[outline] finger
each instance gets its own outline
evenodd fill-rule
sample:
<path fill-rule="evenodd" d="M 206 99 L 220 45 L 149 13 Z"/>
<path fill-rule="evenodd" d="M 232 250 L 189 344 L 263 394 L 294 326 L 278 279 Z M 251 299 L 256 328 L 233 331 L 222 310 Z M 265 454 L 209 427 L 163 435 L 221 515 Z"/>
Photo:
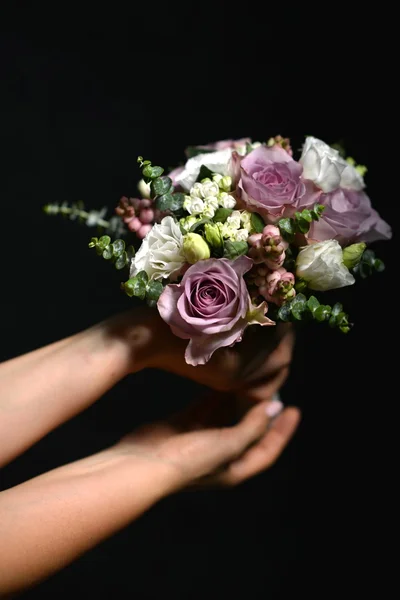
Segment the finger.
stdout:
<path fill-rule="evenodd" d="M 206 427 L 221 427 L 229 424 L 229 414 L 232 410 L 234 399 L 232 394 L 212 391 L 191 404 L 183 410 L 172 416 L 169 421 L 177 430 L 182 431 L 194 430 Z"/>
<path fill-rule="evenodd" d="M 261 439 L 260 441 L 250 448 L 239 458 L 231 463 L 225 470 L 215 477 L 215 483 L 229 486 L 236 485 L 260 473 L 266 469 L 272 466 L 289 442 L 297 428 L 300 420 L 300 411 L 294 407 L 290 407 L 285 410 L 277 417 L 272 422 L 269 429 Z"/>
<path fill-rule="evenodd" d="M 226 464 L 237 458 L 252 444 L 262 437 L 272 417 L 276 415 L 282 408 L 282 403 L 277 400 L 272 402 L 264 402 L 256 405 L 247 412 L 239 423 L 232 427 L 226 428 L 220 430 L 220 447 L 226 458 L 222 461 Z"/>

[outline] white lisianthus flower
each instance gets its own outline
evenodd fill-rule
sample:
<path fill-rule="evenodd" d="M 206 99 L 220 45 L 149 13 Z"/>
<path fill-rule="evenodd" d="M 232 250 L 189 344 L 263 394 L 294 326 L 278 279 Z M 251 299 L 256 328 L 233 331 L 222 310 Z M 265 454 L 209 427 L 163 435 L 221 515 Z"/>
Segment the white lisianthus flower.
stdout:
<path fill-rule="evenodd" d="M 233 238 L 231 235 L 231 239 L 234 241 L 247 241 L 247 240 L 249 236 L 249 231 L 246 229 L 238 229 L 240 230 L 235 230 L 233 234 Z"/>
<path fill-rule="evenodd" d="M 236 204 L 236 199 L 232 196 L 225 192 L 221 192 L 218 197 L 219 199 L 219 205 L 224 208 L 231 209 L 235 208 Z"/>
<path fill-rule="evenodd" d="M 341 176 L 340 187 L 357 191 L 361 191 L 365 186 L 364 180 L 361 174 L 353 165 L 346 161 L 346 166 L 343 171 Z"/>
<path fill-rule="evenodd" d="M 335 240 L 327 240 L 327 241 L 316 243 L 302 248 L 299 253 L 296 260 L 296 276 L 303 279 L 307 282 L 309 288 L 314 290 L 323 291 L 344 287 L 355 283 L 355 279 L 343 262 L 343 252 L 339 243 Z"/>
<path fill-rule="evenodd" d="M 230 216 L 227 218 L 226 223 L 231 229 L 233 229 L 237 230 L 241 228 L 241 220 L 240 215 L 241 215 L 240 211 L 237 210 L 232 212 Z"/>
<path fill-rule="evenodd" d="M 189 196 L 185 196 L 185 201 L 184 199 L 183 207 L 189 214 L 194 215 L 200 214 L 203 212 L 205 205 L 204 206 L 204 201 L 200 198 Z"/>
<path fill-rule="evenodd" d="M 348 164 L 340 155 L 338 151 L 334 149 L 319 139 L 312 137 L 307 137 L 303 149 L 302 154 L 299 160 L 303 167 L 303 177 L 312 181 L 325 193 L 332 192 L 340 186 L 342 174 Z"/>
<path fill-rule="evenodd" d="M 185 258 L 183 252 L 183 236 L 178 223 L 171 216 L 167 216 L 162 219 L 161 224 L 155 224 L 143 240 L 141 245 L 138 251 L 132 260 L 130 271 L 130 277 L 134 277 L 139 271 L 145 271 L 150 279 L 160 280 L 167 278 L 173 278 L 178 273 L 185 262 Z"/>
<path fill-rule="evenodd" d="M 232 153 L 232 149 L 228 148 L 226 149 L 197 155 L 191 158 L 187 161 L 183 170 L 175 179 L 175 184 L 180 186 L 187 191 L 191 190 L 199 176 L 201 166 L 203 165 L 213 172 L 223 175 L 229 175 L 229 164 Z"/>

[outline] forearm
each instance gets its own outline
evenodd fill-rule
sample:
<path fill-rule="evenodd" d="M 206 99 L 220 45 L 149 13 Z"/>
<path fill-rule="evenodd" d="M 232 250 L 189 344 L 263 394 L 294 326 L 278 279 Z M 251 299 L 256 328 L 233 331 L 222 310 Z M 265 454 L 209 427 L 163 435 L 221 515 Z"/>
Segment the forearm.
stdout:
<path fill-rule="evenodd" d="M 87 330 L 44 348 L 0 364 L 0 465 L 8 462 L 60 424 L 86 408 L 129 372 L 143 368 L 146 357 L 146 329 L 140 322 L 141 312 L 105 321 Z M 129 328 L 126 324 L 129 318 Z"/>
<path fill-rule="evenodd" d="M 67 565 L 77 557 L 127 525 L 170 491 L 170 470 L 160 463 L 111 449 L 88 458 L 57 469 L 10 489 L 0 493 L 0 596 L 30 586 Z"/>

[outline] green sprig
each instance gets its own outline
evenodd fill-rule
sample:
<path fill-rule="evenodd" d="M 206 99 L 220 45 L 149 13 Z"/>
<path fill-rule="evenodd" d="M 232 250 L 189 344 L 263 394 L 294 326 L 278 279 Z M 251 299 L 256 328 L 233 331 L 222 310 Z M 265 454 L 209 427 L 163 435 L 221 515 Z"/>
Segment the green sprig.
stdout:
<path fill-rule="evenodd" d="M 316 204 L 313 209 L 304 209 L 303 211 L 295 213 L 294 217 L 290 218 L 283 218 L 278 221 L 278 226 L 281 232 L 282 237 L 287 241 L 292 242 L 296 233 L 305 234 L 309 231 L 311 223 L 320 219 L 325 207 L 320 204 Z"/>
<path fill-rule="evenodd" d="M 120 270 L 129 265 L 135 254 L 134 246 L 128 246 L 126 249 L 124 240 L 118 239 L 112 242 L 110 236 L 104 235 L 99 238 L 95 237 L 91 237 L 91 241 L 88 245 L 89 248 L 94 248 L 98 256 L 102 256 L 106 260 L 111 261 L 117 270 Z"/>
<path fill-rule="evenodd" d="M 158 300 L 164 288 L 163 284 L 159 281 L 149 280 L 147 273 L 145 271 L 141 271 L 136 275 L 125 282 L 121 283 L 121 289 L 130 297 L 137 297 L 142 300 L 146 300 L 147 304 L 152 307 L 156 306 Z"/>
<path fill-rule="evenodd" d="M 347 333 L 352 326 L 349 322 L 348 315 L 344 312 L 341 303 L 336 303 L 333 307 L 321 304 L 315 296 L 311 296 L 307 299 L 305 295 L 298 293 L 293 299 L 283 304 L 279 309 L 277 313 L 277 319 L 286 322 L 308 320 L 312 319 L 318 322 L 328 322 L 330 327 L 337 328 L 343 333 Z"/>
<path fill-rule="evenodd" d="M 358 264 L 352 269 L 352 273 L 358 275 L 364 279 L 370 276 L 375 272 L 380 272 L 384 271 L 385 267 L 383 261 L 378 258 L 376 258 L 375 254 L 370 248 L 364 251 Z"/>
<path fill-rule="evenodd" d="M 65 218 L 76 221 L 89 227 L 93 227 L 97 226 L 99 229 L 118 236 L 127 235 L 127 230 L 120 217 L 114 216 L 108 219 L 105 218 L 108 209 L 104 207 L 100 210 L 86 210 L 83 202 L 78 202 L 70 205 L 65 202 L 61 204 L 57 203 L 50 203 L 44 206 L 43 207 L 43 211 L 49 215 L 60 215 Z"/>
<path fill-rule="evenodd" d="M 155 166 L 148 160 L 144 160 L 140 155 L 137 160 L 141 168 L 144 181 L 150 185 L 150 196 L 155 201 L 155 205 L 161 212 L 169 212 L 173 214 L 177 217 L 181 216 L 183 212 L 183 205 L 185 197 L 183 193 L 178 192 L 174 192 L 171 178 L 167 176 L 163 176 L 164 169 L 159 166 Z"/>

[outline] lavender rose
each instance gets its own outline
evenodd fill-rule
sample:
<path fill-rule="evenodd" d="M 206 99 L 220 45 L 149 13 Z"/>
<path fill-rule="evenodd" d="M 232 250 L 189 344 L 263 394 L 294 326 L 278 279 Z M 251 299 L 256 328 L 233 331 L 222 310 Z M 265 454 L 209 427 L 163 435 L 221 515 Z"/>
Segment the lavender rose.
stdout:
<path fill-rule="evenodd" d="M 253 307 L 243 275 L 252 268 L 253 262 L 244 255 L 233 261 L 226 259 L 211 259 L 197 262 L 186 271 L 180 284 L 171 284 L 166 286 L 158 301 L 158 309 L 161 316 L 170 326 L 173 333 L 181 338 L 190 340 L 185 353 L 186 362 L 194 366 L 206 363 L 214 352 L 219 348 L 233 345 L 241 340 L 246 327 L 251 324 L 274 325 L 273 321 L 264 316 L 268 306 L 264 302 L 258 307 Z"/>
<path fill-rule="evenodd" d="M 304 207 L 311 203 L 316 202 L 319 194 L 310 181 L 305 181 L 302 177 L 303 169 L 302 165 L 294 160 L 282 147 L 277 145 L 270 147 L 260 146 L 251 152 L 240 161 L 240 177 L 238 185 L 238 192 L 247 210 L 260 213 L 269 220 L 274 221 L 283 215 L 291 216 L 300 205 Z"/>
<path fill-rule="evenodd" d="M 359 241 L 370 243 L 379 240 L 390 239 L 392 234 L 390 226 L 386 223 L 372 207 L 366 192 L 339 188 L 333 192 L 321 195 L 318 201 L 326 207 L 321 219 L 312 223 L 309 234 L 310 238 L 320 241 L 331 239 L 337 240 L 342 246 Z"/>

